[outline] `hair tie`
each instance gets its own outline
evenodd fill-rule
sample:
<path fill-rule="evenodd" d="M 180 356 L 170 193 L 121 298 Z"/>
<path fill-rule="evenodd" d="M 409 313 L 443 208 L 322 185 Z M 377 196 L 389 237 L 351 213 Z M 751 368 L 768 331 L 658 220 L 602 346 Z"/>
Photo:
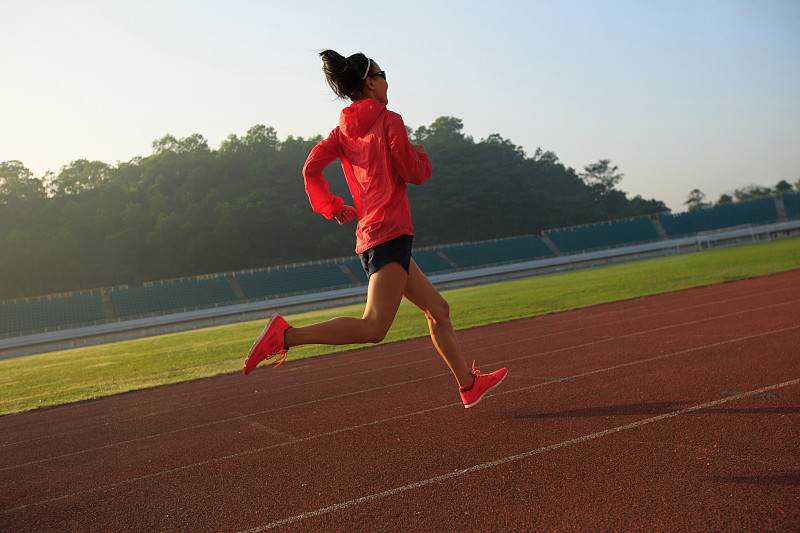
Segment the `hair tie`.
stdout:
<path fill-rule="evenodd" d="M 362 78 L 362 80 L 366 79 L 368 74 L 371 67 L 371 61 L 368 57 L 368 65 L 366 70 Z"/>

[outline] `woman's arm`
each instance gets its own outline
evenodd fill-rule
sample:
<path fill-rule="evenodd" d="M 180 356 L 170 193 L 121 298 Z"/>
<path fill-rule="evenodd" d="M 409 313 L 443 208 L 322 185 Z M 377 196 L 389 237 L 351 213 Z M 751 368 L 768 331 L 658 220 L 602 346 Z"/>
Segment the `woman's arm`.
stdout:
<path fill-rule="evenodd" d="M 394 166 L 402 178 L 407 182 L 417 185 L 424 183 L 430 178 L 432 170 L 431 164 L 421 145 L 419 150 L 410 143 L 402 118 L 397 113 L 391 113 L 387 118 L 387 139 Z"/>
<path fill-rule="evenodd" d="M 305 189 L 310 201 L 313 210 L 331 220 L 344 204 L 343 199 L 332 194 L 326 181 L 323 176 L 323 171 L 325 167 L 340 157 L 335 139 L 338 130 L 334 130 L 328 137 L 316 145 L 307 158 L 303 170 Z"/>

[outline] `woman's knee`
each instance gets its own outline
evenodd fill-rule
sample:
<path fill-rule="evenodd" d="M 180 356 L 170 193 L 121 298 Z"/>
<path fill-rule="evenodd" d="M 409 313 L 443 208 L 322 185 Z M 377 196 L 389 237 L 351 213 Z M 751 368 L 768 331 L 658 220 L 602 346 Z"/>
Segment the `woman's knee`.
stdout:
<path fill-rule="evenodd" d="M 388 333 L 388 329 L 381 328 L 379 329 L 373 329 L 368 336 L 367 343 L 376 344 L 382 342 Z"/>
<path fill-rule="evenodd" d="M 373 321 L 365 320 L 364 338 L 364 342 L 376 344 L 382 342 L 388 333 L 392 323 L 386 324 Z"/>
<path fill-rule="evenodd" d="M 434 322 L 439 323 L 450 321 L 450 307 L 447 301 L 440 297 L 425 311 L 427 317 Z"/>

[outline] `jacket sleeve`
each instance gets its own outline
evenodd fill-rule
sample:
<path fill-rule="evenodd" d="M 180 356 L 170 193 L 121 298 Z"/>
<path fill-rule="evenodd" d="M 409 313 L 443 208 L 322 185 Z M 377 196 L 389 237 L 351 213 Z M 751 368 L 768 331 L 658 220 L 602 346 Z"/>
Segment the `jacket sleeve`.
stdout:
<path fill-rule="evenodd" d="M 310 201 L 313 210 L 330 220 L 336 212 L 344 203 L 343 199 L 334 195 L 330 192 L 328 183 L 323 176 L 323 171 L 325 167 L 340 157 L 336 147 L 335 135 L 337 130 L 333 130 L 328 137 L 316 145 L 307 158 L 303 170 L 305 189 Z"/>
<path fill-rule="evenodd" d="M 430 178 L 432 170 L 431 164 L 426 154 L 416 152 L 410 142 L 403 121 L 400 115 L 393 113 L 387 119 L 387 139 L 389 148 L 394 166 L 404 181 L 417 185 L 424 183 Z"/>

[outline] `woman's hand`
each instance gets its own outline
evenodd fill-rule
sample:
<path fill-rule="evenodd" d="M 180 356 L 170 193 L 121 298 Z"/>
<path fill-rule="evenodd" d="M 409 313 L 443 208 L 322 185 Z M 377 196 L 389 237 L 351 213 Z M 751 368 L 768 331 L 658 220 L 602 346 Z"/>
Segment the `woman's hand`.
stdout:
<path fill-rule="evenodd" d="M 354 208 L 346 205 L 342 205 L 337 211 L 334 215 L 335 218 L 340 225 L 344 225 L 356 219 L 357 218 L 357 214 Z"/>
<path fill-rule="evenodd" d="M 419 153 L 426 153 L 425 150 L 424 146 L 420 144 L 412 144 L 413 149 Z"/>

